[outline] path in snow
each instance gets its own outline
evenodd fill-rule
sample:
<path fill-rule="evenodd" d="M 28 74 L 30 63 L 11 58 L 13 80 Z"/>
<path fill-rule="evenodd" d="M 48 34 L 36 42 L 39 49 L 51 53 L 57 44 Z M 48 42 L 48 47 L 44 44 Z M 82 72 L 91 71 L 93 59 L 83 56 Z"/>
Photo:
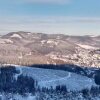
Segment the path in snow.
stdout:
<path fill-rule="evenodd" d="M 39 82 L 39 84 L 43 84 L 51 82 L 60 81 L 66 79 L 66 80 L 71 77 L 71 73 L 69 72 L 67 77 L 63 77 L 63 78 L 60 77 L 57 79 L 50 80 L 48 81 L 49 80 L 45 81 Z"/>
<path fill-rule="evenodd" d="M 15 79 L 17 80 L 18 76 L 20 76 L 22 73 L 22 68 L 21 67 L 17 67 L 16 71 L 17 69 L 19 72 L 19 73 L 15 75 Z"/>
<path fill-rule="evenodd" d="M 59 85 L 66 85 L 67 88 L 71 90 L 80 90 L 88 87 L 89 88 L 94 85 L 95 87 L 95 83 L 93 79 L 89 78 L 88 77 L 73 73 L 66 71 L 57 70 L 47 69 L 37 68 L 21 67 L 22 69 L 23 75 L 27 76 L 25 75 L 29 76 L 38 81 L 38 86 L 42 87 L 40 88 L 44 87 L 51 88 L 51 86 L 54 88 Z"/>

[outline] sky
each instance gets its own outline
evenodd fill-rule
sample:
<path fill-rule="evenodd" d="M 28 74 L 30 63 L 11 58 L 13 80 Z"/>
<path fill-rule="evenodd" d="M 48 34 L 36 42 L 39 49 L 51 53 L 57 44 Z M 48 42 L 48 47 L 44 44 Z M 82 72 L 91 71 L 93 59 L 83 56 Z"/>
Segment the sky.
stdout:
<path fill-rule="evenodd" d="M 9 32 L 21 31 L 38 32 L 53 34 L 57 33 L 61 34 L 74 35 L 100 35 L 100 0 L 0 0 L 0 34 L 5 34 Z"/>

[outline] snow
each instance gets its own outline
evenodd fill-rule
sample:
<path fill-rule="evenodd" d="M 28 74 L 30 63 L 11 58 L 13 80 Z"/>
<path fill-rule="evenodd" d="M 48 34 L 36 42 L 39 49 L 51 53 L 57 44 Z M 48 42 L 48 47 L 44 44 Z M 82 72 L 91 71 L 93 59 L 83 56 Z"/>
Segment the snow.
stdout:
<path fill-rule="evenodd" d="M 14 37 L 19 38 L 21 39 L 22 37 L 21 36 L 17 34 L 14 34 L 10 37 Z"/>
<path fill-rule="evenodd" d="M 99 35 L 90 35 L 90 37 L 97 37 Z"/>
<path fill-rule="evenodd" d="M 58 77 L 58 79 L 48 80 L 50 81 L 46 80 L 48 81 L 43 81 L 38 84 L 43 87 L 48 87 L 46 86 L 50 85 L 55 82 L 58 82 L 59 84 L 59 82 L 64 80 L 65 78 L 66 80 L 71 77 L 71 73 L 69 72 L 67 77 L 64 77 L 59 79 Z M 53 87 L 55 88 L 55 84 Z M 50 87 L 51 86 L 49 86 L 49 87 Z"/>
<path fill-rule="evenodd" d="M 45 40 L 43 40 L 41 41 L 42 45 L 47 41 Z"/>
<path fill-rule="evenodd" d="M 26 67 L 22 67 L 22 71 L 23 75 L 28 76 L 30 76 L 38 81 L 38 85 L 42 88 L 42 87 L 46 87 L 51 88 L 51 85 L 54 89 L 57 85 L 66 85 L 67 88 L 71 90 L 80 90 L 86 88 L 91 88 L 91 86 L 96 86 L 96 85 L 93 79 L 89 78 L 85 76 L 80 75 L 73 73 L 71 73 L 67 71 L 56 70 L 50 69 L 33 68 Z"/>
<path fill-rule="evenodd" d="M 10 66 L 21 67 L 19 65 L 11 64 L 1 64 L 4 66 Z"/>
<path fill-rule="evenodd" d="M 47 60 L 47 64 L 50 64 L 49 60 L 48 62 Z"/>
<path fill-rule="evenodd" d="M 15 75 L 15 79 L 17 80 L 18 76 L 20 76 L 22 73 L 22 68 L 18 66 L 18 67 L 15 69 L 19 71 L 19 73 Z"/>
<path fill-rule="evenodd" d="M 38 81 L 38 86 L 42 88 L 43 87 L 51 88 L 51 86 L 54 88 L 59 85 L 66 85 L 66 87 L 70 90 L 81 90 L 85 88 L 91 88 L 91 86 L 96 86 L 96 85 L 93 78 L 89 78 L 85 76 L 84 76 L 74 73 L 66 71 L 58 70 L 48 69 L 36 68 L 32 68 L 23 66 L 13 65 L 14 66 L 15 66 L 17 70 L 19 70 L 20 73 L 15 75 L 15 79 L 17 80 L 18 76 L 22 74 L 25 76 L 29 76 Z"/>
<path fill-rule="evenodd" d="M 29 53 L 25 55 L 30 56 L 32 55 L 32 52 L 29 52 Z"/>
<path fill-rule="evenodd" d="M 47 43 L 49 44 L 53 44 L 58 45 L 58 42 L 57 42 L 53 40 L 48 40 Z"/>
<path fill-rule="evenodd" d="M 56 39 L 60 39 L 62 37 L 58 36 L 57 37 Z"/>
<path fill-rule="evenodd" d="M 57 57 L 57 55 L 50 55 L 50 58 L 56 60 L 60 60 L 64 62 L 67 62 L 66 58 Z M 64 57 L 64 56 L 63 55 L 63 57 Z"/>
<path fill-rule="evenodd" d="M 3 94 L 0 94 L 0 97 L 3 99 L 0 99 L 0 100 L 36 100 L 36 97 L 28 93 L 26 97 L 25 95 L 25 97 L 18 94 L 12 94 L 8 93 L 7 96 Z M 8 98 L 9 98 L 10 99 L 8 99 Z"/>
<path fill-rule="evenodd" d="M 46 43 L 48 44 L 58 45 L 59 42 L 52 40 L 42 40 L 41 43 L 42 45 Z M 52 45 L 50 46 L 53 47 Z"/>
<path fill-rule="evenodd" d="M 76 44 L 79 46 L 85 49 L 95 49 L 97 48 L 89 45 L 88 45 Z"/>
<path fill-rule="evenodd" d="M 26 34 L 30 35 L 32 33 L 30 32 Z"/>
<path fill-rule="evenodd" d="M 11 43 L 13 43 L 13 41 L 9 39 L 0 39 L 0 44 Z"/>
<path fill-rule="evenodd" d="M 20 73 L 15 75 L 15 79 L 17 80 L 17 77 L 22 74 L 25 76 L 26 76 L 26 75 L 31 77 L 38 81 L 38 85 L 40 88 L 44 87 L 51 88 L 51 86 L 54 88 L 59 85 L 66 85 L 67 88 L 70 92 L 70 90 L 72 91 L 76 90 L 79 91 L 83 89 L 88 88 L 90 89 L 92 85 L 93 86 L 97 86 L 92 78 L 87 78 L 89 77 L 84 76 L 74 73 L 66 71 L 58 70 L 49 69 L 35 68 L 22 66 L 16 65 L 11 64 L 13 65 L 11 66 L 15 66 L 17 71 L 18 69 Z M 17 100 L 37 100 L 36 95 L 35 96 L 30 93 L 27 93 L 26 96 L 22 96 L 16 93 L 17 94 L 13 94 L 9 93 L 6 95 L 2 93 L 0 94 L 0 98 L 2 98 L 2 100 L 8 100 L 7 98 L 10 97 L 9 100 L 14 100 L 14 99 Z M 79 97 L 81 98 L 80 100 L 83 100 L 82 94 L 80 94 Z M 94 97 L 96 98 L 92 100 L 99 100 L 100 98 L 98 97 Z M 78 100 L 76 97 L 75 99 L 72 100 Z M 61 99 L 56 99 L 59 100 Z M 61 100 L 63 100 L 62 98 Z"/>
<path fill-rule="evenodd" d="M 53 59 L 58 59 L 58 57 L 57 56 L 52 54 L 51 56 L 50 54 L 50 58 Z"/>

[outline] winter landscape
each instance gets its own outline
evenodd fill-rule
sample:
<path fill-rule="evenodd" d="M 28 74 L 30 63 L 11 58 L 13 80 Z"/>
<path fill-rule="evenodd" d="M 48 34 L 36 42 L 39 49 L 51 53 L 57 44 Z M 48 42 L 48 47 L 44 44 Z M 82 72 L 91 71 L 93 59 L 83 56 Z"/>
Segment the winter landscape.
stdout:
<path fill-rule="evenodd" d="M 8 64 L 23 65 L 42 64 L 73 64 L 81 66 L 94 67 L 100 67 L 100 35 L 96 36 L 85 35 L 83 36 L 74 36 L 62 34 L 53 34 L 37 33 L 27 32 L 22 31 L 18 32 L 11 32 L 7 34 L 3 35 L 1 35 L 0 40 L 0 63 L 3 64 Z"/>
<path fill-rule="evenodd" d="M 0 100 L 100 100 L 100 0 L 0 0 Z"/>
<path fill-rule="evenodd" d="M 99 100 L 100 98 L 100 93 L 99 95 L 100 89 L 100 56 L 100 36 L 86 36 L 88 35 L 82 36 L 72 36 L 61 34 L 51 34 L 37 33 L 25 32 L 21 31 L 19 32 L 12 32 L 5 35 L 1 35 L 0 40 L 0 94 L 0 99 L 3 100 Z"/>
<path fill-rule="evenodd" d="M 70 65 L 33 65 L 29 67 L 16 65 L 2 65 L 0 69 L 0 100 L 99 100 L 100 98 L 100 75 L 100 69 L 96 68 L 78 67 L 80 66 Z"/>
<path fill-rule="evenodd" d="M 80 36 L 76 36 L 61 34 L 54 34 L 36 33 L 20 31 L 18 32 L 11 32 L 0 37 L 0 100 L 100 100 L 100 46 L 100 36 L 92 36 L 88 35 Z"/>

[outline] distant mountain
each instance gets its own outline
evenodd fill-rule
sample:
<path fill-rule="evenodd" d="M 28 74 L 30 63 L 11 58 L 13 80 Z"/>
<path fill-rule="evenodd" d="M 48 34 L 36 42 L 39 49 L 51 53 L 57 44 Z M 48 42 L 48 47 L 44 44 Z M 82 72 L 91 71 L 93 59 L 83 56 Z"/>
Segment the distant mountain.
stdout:
<path fill-rule="evenodd" d="M 72 36 L 61 34 L 51 34 L 37 33 L 25 32 L 21 31 L 19 32 L 12 32 L 7 34 L 0 37 L 0 62 L 3 64 L 9 63 L 10 64 L 30 65 L 33 64 L 74 64 L 84 66 L 96 67 L 100 67 L 100 53 L 94 52 L 95 51 L 99 51 L 100 47 L 100 36 Z"/>

